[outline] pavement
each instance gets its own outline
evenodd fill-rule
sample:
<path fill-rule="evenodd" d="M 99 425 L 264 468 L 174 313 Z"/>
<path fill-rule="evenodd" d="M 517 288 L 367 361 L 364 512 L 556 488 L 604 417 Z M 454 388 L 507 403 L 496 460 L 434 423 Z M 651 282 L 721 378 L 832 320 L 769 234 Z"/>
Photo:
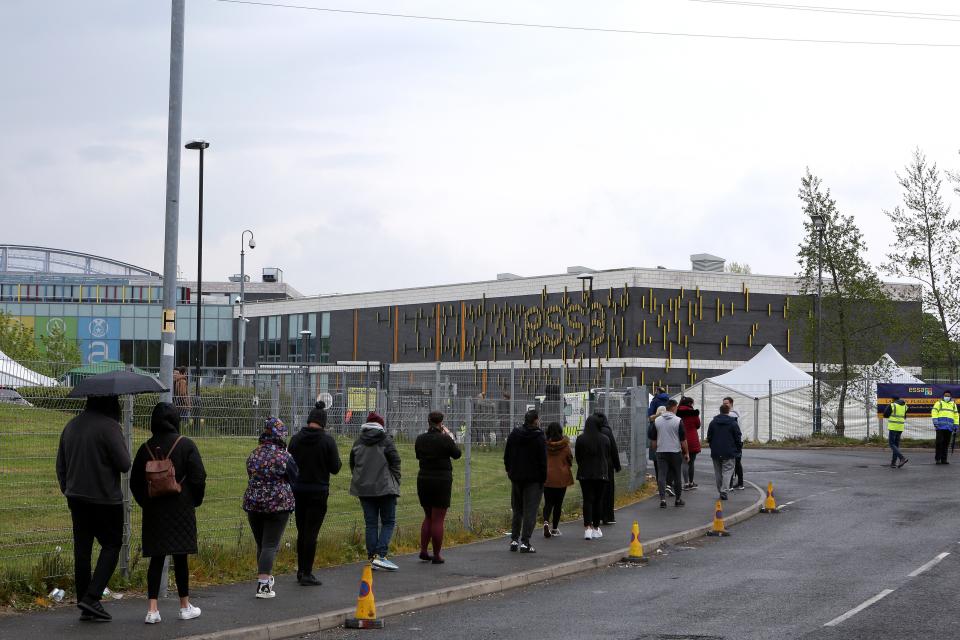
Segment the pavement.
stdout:
<path fill-rule="evenodd" d="M 781 510 L 777 515 L 758 515 L 734 527 L 730 538 L 699 538 L 666 547 L 644 567 L 616 565 L 432 609 L 390 617 L 378 635 L 381 640 L 472 640 L 557 637 L 566 640 L 734 640 L 802 639 L 807 640 L 878 640 L 910 638 L 960 638 L 960 625 L 951 602 L 960 585 L 960 465 L 934 466 L 932 451 L 908 450 L 911 462 L 901 469 L 889 469 L 889 452 L 875 449 L 825 450 L 747 450 L 744 460 L 746 479 L 762 486 L 772 480 Z M 338 629 L 303 637 L 307 639 L 345 640 L 358 632 Z"/>
<path fill-rule="evenodd" d="M 422 564 L 414 554 L 392 557 L 401 569 L 394 573 L 374 573 L 374 586 L 379 614 L 385 616 L 487 594 L 614 564 L 628 546 L 632 521 L 638 520 L 646 553 L 651 555 L 663 537 L 700 537 L 712 520 L 716 496 L 711 466 L 700 464 L 700 489 L 683 493 L 687 506 L 660 508 L 655 497 L 618 510 L 618 524 L 604 528 L 604 538 L 585 542 L 580 522 L 561 523 L 562 538 L 544 539 L 539 528 L 533 539 L 537 554 L 510 553 L 508 537 L 444 549 L 445 565 Z M 255 599 L 255 579 L 245 583 L 193 590 L 190 600 L 204 611 L 200 619 L 178 621 L 176 598 L 161 601 L 162 624 L 145 625 L 146 601 L 137 597 L 103 602 L 114 619 L 109 623 L 80 623 L 76 607 L 67 604 L 45 612 L 11 615 L 0 619 L 0 639 L 45 638 L 139 638 L 154 640 L 200 636 L 219 639 L 293 637 L 337 625 L 355 605 L 362 564 L 353 564 L 319 570 L 322 587 L 299 587 L 293 575 L 277 576 L 274 600 Z M 728 523 L 754 515 L 760 496 L 756 487 L 733 492 L 724 505 Z"/>

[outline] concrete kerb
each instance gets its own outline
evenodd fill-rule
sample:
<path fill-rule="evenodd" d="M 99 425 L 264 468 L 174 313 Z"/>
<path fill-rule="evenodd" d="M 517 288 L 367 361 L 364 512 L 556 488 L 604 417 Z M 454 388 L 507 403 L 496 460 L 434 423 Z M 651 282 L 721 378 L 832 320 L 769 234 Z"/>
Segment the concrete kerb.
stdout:
<path fill-rule="evenodd" d="M 518 588 L 541 582 L 616 564 L 628 552 L 629 547 L 618 550 L 529 571 L 387 600 L 377 604 L 379 617 L 392 616 Z M 349 608 L 306 617 L 193 636 L 185 640 L 280 640 L 318 632 L 342 626 L 347 618 L 354 614 L 354 608 Z M 642 542 L 645 548 L 654 549 L 664 545 L 683 543 L 705 535 L 712 525 L 708 524 L 670 535 Z M 725 518 L 725 523 L 732 525 L 746 520 L 758 514 L 766 495 L 760 487 L 749 481 L 745 481 L 760 494 L 755 503 Z"/>

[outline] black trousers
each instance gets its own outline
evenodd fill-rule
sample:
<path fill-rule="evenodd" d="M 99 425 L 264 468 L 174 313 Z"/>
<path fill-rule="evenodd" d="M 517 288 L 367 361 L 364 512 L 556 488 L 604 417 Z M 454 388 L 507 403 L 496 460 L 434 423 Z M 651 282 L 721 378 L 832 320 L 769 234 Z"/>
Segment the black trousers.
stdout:
<path fill-rule="evenodd" d="M 680 499 L 682 493 L 681 472 L 681 468 L 683 461 L 682 453 L 678 452 L 672 452 L 668 453 L 658 453 L 658 490 L 662 501 L 665 497 L 666 486 L 669 480 L 672 484 L 676 498 Z"/>
<path fill-rule="evenodd" d="M 188 555 L 184 554 L 172 555 L 175 574 L 175 579 L 179 598 L 185 598 L 189 596 L 189 578 Z M 165 556 L 155 556 L 150 558 L 147 575 L 147 590 L 149 599 L 157 599 L 162 578 Z"/>
<path fill-rule="evenodd" d="M 101 505 L 68 498 L 68 503 L 71 513 L 73 529 L 75 573 L 75 582 L 78 601 L 82 599 L 88 602 L 99 601 L 118 563 L 122 544 L 124 522 L 122 505 Z M 91 576 L 92 549 L 94 540 L 100 543 L 101 551 L 95 568 Z"/>
<path fill-rule="evenodd" d="M 553 529 L 557 529 L 558 527 L 562 512 L 562 505 L 566 491 L 565 487 L 556 488 L 552 487 L 544 487 L 544 498 L 543 521 L 546 523 L 551 523 Z"/>
<path fill-rule="evenodd" d="M 328 498 L 328 492 L 313 494 L 296 493 L 295 520 L 297 531 L 297 544 L 298 574 L 304 575 L 311 574 L 315 558 L 318 536 L 327 512 Z"/>
<path fill-rule="evenodd" d="M 730 487 L 733 488 L 735 486 L 743 487 L 744 483 L 743 475 L 742 458 L 738 456 L 735 460 L 735 466 L 733 475 L 731 479 Z"/>
<path fill-rule="evenodd" d="M 580 482 L 583 501 L 583 514 L 585 527 L 598 527 L 601 521 L 603 496 L 607 482 L 603 480 L 595 479 L 581 479 Z"/>
<path fill-rule="evenodd" d="M 543 493 L 543 484 L 536 482 L 521 483 L 512 481 L 511 505 L 512 509 L 511 540 L 519 540 L 524 543 L 529 543 L 536 521 L 538 509 Z"/>
<path fill-rule="evenodd" d="M 936 429 L 936 443 L 935 460 L 938 462 L 947 462 L 948 453 L 953 431 L 946 429 Z"/>

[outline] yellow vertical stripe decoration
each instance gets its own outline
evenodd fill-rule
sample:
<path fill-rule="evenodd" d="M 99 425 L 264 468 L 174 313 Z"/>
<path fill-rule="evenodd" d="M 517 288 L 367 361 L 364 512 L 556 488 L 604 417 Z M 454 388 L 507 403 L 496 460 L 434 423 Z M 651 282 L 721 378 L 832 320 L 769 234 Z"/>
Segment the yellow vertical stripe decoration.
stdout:
<path fill-rule="evenodd" d="M 772 305 L 770 304 L 768 304 L 767 312 L 769 318 L 772 314 Z"/>
<path fill-rule="evenodd" d="M 729 347 L 729 335 L 725 335 L 725 347 Z"/>
<path fill-rule="evenodd" d="M 644 319 L 642 322 L 642 326 L 643 344 L 647 344 L 647 321 Z"/>
<path fill-rule="evenodd" d="M 731 301 L 730 306 L 730 313 L 732 317 L 734 314 L 734 303 L 735 302 Z"/>
<path fill-rule="evenodd" d="M 691 373 L 692 368 L 691 355 L 689 349 L 687 352 L 687 374 L 690 375 Z"/>
<path fill-rule="evenodd" d="M 719 298 L 717 298 L 716 303 L 716 322 L 718 322 L 719 324 L 721 311 L 720 305 L 720 301 Z"/>
<path fill-rule="evenodd" d="M 786 347 L 787 353 L 791 353 L 791 333 L 790 329 L 786 329 Z"/>
<path fill-rule="evenodd" d="M 746 301 L 745 303 L 746 307 L 744 311 L 749 312 L 750 308 L 750 293 L 749 288 L 747 288 L 746 293 Z"/>

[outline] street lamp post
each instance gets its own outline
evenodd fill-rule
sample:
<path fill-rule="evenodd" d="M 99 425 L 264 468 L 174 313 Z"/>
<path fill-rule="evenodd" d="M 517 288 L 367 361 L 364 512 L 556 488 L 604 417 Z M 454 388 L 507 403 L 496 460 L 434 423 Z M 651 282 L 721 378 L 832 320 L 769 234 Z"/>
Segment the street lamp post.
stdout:
<path fill-rule="evenodd" d="M 581 280 L 582 286 L 585 290 L 587 297 L 586 306 L 587 304 L 588 344 L 588 375 L 592 375 L 592 293 L 594 276 L 589 273 L 581 273 L 577 278 Z M 587 289 L 587 282 L 589 282 L 589 288 Z"/>
<path fill-rule="evenodd" d="M 822 263 L 823 238 L 826 224 L 826 218 L 821 213 L 815 213 L 811 216 L 813 228 L 817 234 L 817 282 L 816 339 L 814 360 L 815 384 L 814 429 L 814 434 L 822 433 L 822 390 L 821 386 L 822 370 Z"/>
<path fill-rule="evenodd" d="M 198 255 L 196 325 L 195 347 L 197 352 L 195 364 L 196 393 L 198 403 L 200 399 L 201 368 L 203 359 L 202 322 L 201 312 L 202 308 L 202 257 L 203 235 L 203 196 L 204 174 L 204 151 L 211 145 L 207 142 L 202 140 L 194 140 L 185 145 L 186 150 L 199 150 L 199 193 L 198 216 Z"/>
<path fill-rule="evenodd" d="M 312 402 L 312 394 L 310 388 L 310 377 L 308 355 L 309 344 L 312 334 L 311 330 L 305 329 L 300 331 L 301 345 L 301 360 L 303 363 L 303 401 L 304 411 L 309 412 Z M 303 424 L 303 419 L 299 424 Z"/>
<path fill-rule="evenodd" d="M 256 244 L 252 230 L 246 230 L 242 232 L 241 241 L 240 266 L 240 313 L 238 333 L 238 367 L 241 376 L 243 375 L 245 342 L 245 329 L 247 321 L 245 314 L 245 248 L 246 245 L 252 250 L 255 248 Z M 244 241 L 246 234 L 250 234 L 250 238 L 247 244 L 245 245 Z"/>

